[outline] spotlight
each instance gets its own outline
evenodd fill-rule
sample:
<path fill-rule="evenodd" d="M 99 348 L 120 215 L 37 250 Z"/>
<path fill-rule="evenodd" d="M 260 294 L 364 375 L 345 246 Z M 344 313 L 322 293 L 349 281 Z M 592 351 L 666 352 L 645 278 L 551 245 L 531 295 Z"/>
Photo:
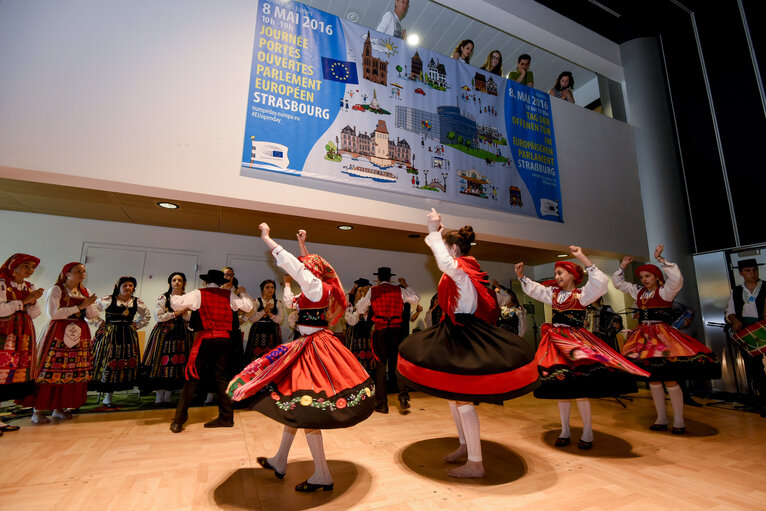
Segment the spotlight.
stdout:
<path fill-rule="evenodd" d="M 560 258 L 568 258 L 569 256 L 569 254 L 558 254 L 557 257 Z"/>
<path fill-rule="evenodd" d="M 169 209 L 178 209 L 179 205 L 174 203 L 168 202 L 157 202 L 156 205 L 162 208 Z"/>
<path fill-rule="evenodd" d="M 349 225 L 339 225 L 336 227 L 340 230 L 345 231 L 349 231 L 353 229 L 353 226 Z"/>

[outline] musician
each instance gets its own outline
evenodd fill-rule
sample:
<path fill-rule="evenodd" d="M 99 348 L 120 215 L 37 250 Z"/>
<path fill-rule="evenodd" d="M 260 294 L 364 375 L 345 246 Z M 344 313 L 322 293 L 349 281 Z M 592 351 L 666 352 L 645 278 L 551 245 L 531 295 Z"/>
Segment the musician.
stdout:
<path fill-rule="evenodd" d="M 766 301 L 766 289 L 759 275 L 759 268 L 762 264 L 751 258 L 738 261 L 737 270 L 744 280 L 744 284 L 734 287 L 725 311 L 725 321 L 729 324 L 730 332 L 736 332 L 766 318 L 764 314 L 764 305 Z M 752 390 L 757 392 L 755 406 L 760 410 L 761 417 L 766 417 L 766 375 L 764 371 L 763 355 L 754 357 L 742 347 L 737 345 L 745 365 L 747 378 Z"/>
<path fill-rule="evenodd" d="M 619 350 L 617 343 L 617 335 L 623 328 L 623 321 L 620 315 L 614 312 L 611 306 L 603 303 L 603 297 L 599 297 L 596 301 L 587 307 L 588 312 L 586 328 L 610 346 L 612 349 Z"/>

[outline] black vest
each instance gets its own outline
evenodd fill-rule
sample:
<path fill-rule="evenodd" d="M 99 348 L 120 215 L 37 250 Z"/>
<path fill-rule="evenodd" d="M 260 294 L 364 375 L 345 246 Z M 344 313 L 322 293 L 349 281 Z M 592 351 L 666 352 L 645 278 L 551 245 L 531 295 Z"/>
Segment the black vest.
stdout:
<path fill-rule="evenodd" d="M 740 321 L 743 319 L 742 313 L 743 313 L 744 302 L 743 293 L 743 284 L 735 287 L 732 295 L 735 309 L 735 314 Z M 764 305 L 766 301 L 766 283 L 762 282 L 760 291 L 755 300 L 756 309 L 757 309 L 758 318 L 762 318 L 764 314 Z"/>

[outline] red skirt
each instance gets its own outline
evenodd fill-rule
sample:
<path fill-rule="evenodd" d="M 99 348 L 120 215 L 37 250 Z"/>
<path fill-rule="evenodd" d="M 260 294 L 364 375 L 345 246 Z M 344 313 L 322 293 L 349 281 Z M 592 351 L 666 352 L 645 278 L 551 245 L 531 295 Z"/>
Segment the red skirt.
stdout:
<path fill-rule="evenodd" d="M 34 392 L 33 382 L 35 365 L 35 330 L 32 320 L 26 311 L 18 311 L 7 317 L 0 318 L 0 401 L 11 399 L 20 399 Z"/>
<path fill-rule="evenodd" d="M 281 423 L 296 428 L 329 429 L 353 426 L 369 417 L 374 409 L 374 396 L 375 388 L 369 376 L 350 351 L 329 330 L 322 330 L 276 348 L 250 364 L 231 381 L 228 391 L 236 402 L 252 398 L 252 408 Z"/>
<path fill-rule="evenodd" d="M 622 350 L 622 354 L 639 366 L 651 373 L 649 381 L 670 381 L 690 379 L 716 379 L 721 377 L 721 365 L 717 356 L 707 347 L 698 341 L 663 322 L 643 323 L 629 334 L 628 338 Z"/>
<path fill-rule="evenodd" d="M 555 326 L 547 323 L 542 326 L 542 337 L 536 355 L 542 385 L 535 391 L 535 397 L 547 399 L 567 399 L 591 397 L 605 397 L 637 392 L 634 376 L 647 377 L 649 373 L 638 367 L 615 351 L 589 331 L 582 328 L 566 326 Z"/>

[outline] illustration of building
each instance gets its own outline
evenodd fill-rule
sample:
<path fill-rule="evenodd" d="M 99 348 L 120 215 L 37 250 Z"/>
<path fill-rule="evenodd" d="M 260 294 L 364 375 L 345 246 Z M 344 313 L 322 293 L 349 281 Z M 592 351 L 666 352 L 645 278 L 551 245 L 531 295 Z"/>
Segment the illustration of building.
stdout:
<path fill-rule="evenodd" d="M 372 48 L 369 30 L 368 31 L 363 50 L 363 78 L 373 82 L 387 86 L 387 70 L 388 62 L 372 56 Z"/>
<path fill-rule="evenodd" d="M 411 60 L 411 64 L 410 69 L 411 70 L 409 78 L 413 80 L 422 80 L 421 76 L 423 65 L 422 60 L 417 51 L 413 56 Z"/>
<path fill-rule="evenodd" d="M 397 138 L 395 142 L 389 138 L 386 122 L 380 119 L 375 129 L 370 136 L 366 133 L 357 133 L 356 128 L 348 125 L 341 130 L 339 154 L 348 154 L 355 158 L 361 156 L 368 157 L 372 163 L 381 167 L 389 167 L 397 163 L 409 164 L 411 157 L 411 147 L 406 140 Z"/>
<path fill-rule="evenodd" d="M 395 113 L 395 124 L 397 128 L 401 128 L 431 139 L 440 140 L 440 127 L 439 116 L 435 113 L 409 107 L 397 106 Z"/>
<path fill-rule="evenodd" d="M 494 81 L 492 77 L 490 77 L 487 82 L 486 85 L 486 90 L 487 94 L 493 95 L 496 96 L 498 95 L 497 85 L 495 81 Z"/>
<path fill-rule="evenodd" d="M 487 92 L 486 81 L 486 76 L 481 73 L 477 72 L 474 77 L 474 89 L 479 92 Z"/>
<path fill-rule="evenodd" d="M 447 85 L 446 78 L 446 70 L 443 64 L 438 63 L 432 58 L 428 65 L 428 78 L 430 83 L 436 86 L 446 89 Z"/>
<path fill-rule="evenodd" d="M 479 173 L 474 168 L 469 170 L 461 170 L 457 172 L 458 178 L 459 176 L 460 193 L 487 198 L 485 190 L 485 186 L 491 182 L 486 177 Z"/>
<path fill-rule="evenodd" d="M 457 143 L 457 138 L 461 137 L 465 140 L 469 140 L 475 144 L 478 140 L 477 122 L 461 114 L 458 106 L 440 106 L 436 108 L 440 121 L 440 142 L 444 144 Z M 455 137 L 451 140 L 448 138 L 451 132 Z"/>

